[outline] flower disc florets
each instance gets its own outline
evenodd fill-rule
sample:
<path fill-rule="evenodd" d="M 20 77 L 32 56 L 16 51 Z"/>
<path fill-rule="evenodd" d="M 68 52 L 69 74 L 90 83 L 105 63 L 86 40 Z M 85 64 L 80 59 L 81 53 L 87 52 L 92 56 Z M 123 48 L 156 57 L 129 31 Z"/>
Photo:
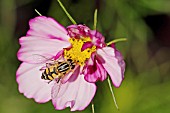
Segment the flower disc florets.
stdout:
<path fill-rule="evenodd" d="M 69 42 L 71 43 L 71 47 L 64 49 L 64 58 L 69 59 L 71 59 L 78 64 L 82 66 L 84 65 L 87 60 L 91 57 L 92 53 L 96 52 L 97 48 L 101 48 L 107 45 L 104 42 L 104 38 L 100 33 L 95 30 L 91 30 L 87 27 L 84 25 L 72 25 L 68 27 L 67 28 L 68 34 L 70 37 Z"/>
<path fill-rule="evenodd" d="M 82 66 L 83 64 L 84 66 L 85 61 L 86 61 L 90 58 L 92 53 L 96 51 L 96 46 L 94 45 L 91 47 L 89 47 L 83 50 L 82 49 L 83 46 L 87 44 L 85 43 L 91 43 L 91 41 L 90 37 L 82 37 L 80 38 L 70 38 L 69 41 L 71 43 L 71 47 L 66 49 L 64 49 L 64 57 L 67 59 L 71 59 L 76 63 Z"/>

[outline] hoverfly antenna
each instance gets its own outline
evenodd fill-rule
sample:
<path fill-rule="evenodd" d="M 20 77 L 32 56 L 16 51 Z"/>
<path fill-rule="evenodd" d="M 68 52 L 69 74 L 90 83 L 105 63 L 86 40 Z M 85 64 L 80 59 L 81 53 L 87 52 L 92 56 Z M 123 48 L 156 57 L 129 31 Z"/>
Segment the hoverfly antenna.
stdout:
<path fill-rule="evenodd" d="M 61 78 L 59 78 L 56 80 L 56 81 L 58 84 Z"/>

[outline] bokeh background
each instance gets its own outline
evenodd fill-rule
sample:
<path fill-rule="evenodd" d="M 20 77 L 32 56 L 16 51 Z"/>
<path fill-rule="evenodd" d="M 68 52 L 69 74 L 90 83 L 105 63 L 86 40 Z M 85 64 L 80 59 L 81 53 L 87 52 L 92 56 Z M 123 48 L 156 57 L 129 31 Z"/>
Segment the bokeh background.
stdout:
<path fill-rule="evenodd" d="M 107 81 L 97 83 L 98 89 L 94 99 L 95 109 L 95 113 L 170 113 L 170 0 L 61 0 L 69 12 L 78 23 L 85 24 L 93 29 L 93 18 L 94 10 L 98 8 L 98 17 L 97 30 L 101 32 L 106 38 L 106 43 L 117 38 L 126 38 L 129 40 L 125 42 L 120 42 L 116 44 L 117 48 L 122 52 L 126 62 L 126 69 L 125 78 L 120 88 L 113 88 L 119 106 L 119 110 L 116 109 L 108 86 Z M 18 42 L 19 37 L 24 36 L 29 28 L 28 24 L 28 20 L 39 15 L 33 10 L 36 9 L 43 15 L 53 17 L 65 27 L 72 24 L 60 7 L 57 0 L 0 0 L 0 113 L 70 113 L 69 108 L 61 111 L 56 111 L 51 102 L 43 104 L 38 104 L 32 99 L 28 99 L 18 92 L 18 85 L 15 79 L 15 73 L 20 63 L 17 59 L 16 54 L 20 46 Z M 91 113 L 91 105 L 90 105 L 81 113 Z"/>

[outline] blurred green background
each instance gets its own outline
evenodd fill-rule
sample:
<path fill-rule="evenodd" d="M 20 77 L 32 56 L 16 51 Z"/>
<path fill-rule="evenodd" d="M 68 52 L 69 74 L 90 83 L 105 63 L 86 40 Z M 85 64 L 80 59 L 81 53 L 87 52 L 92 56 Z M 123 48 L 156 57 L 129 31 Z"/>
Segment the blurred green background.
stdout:
<path fill-rule="evenodd" d="M 95 113 L 170 113 L 170 0 L 61 0 L 69 12 L 78 23 L 85 24 L 93 29 L 93 15 L 96 8 L 98 9 L 98 19 L 97 28 L 106 38 L 106 42 L 118 38 L 127 38 L 128 42 L 121 42 L 116 44 L 117 48 L 122 52 L 126 62 L 126 69 L 125 78 L 120 88 L 113 88 L 120 110 L 117 110 L 112 99 L 107 82 L 97 82 L 98 89 L 94 99 L 95 109 Z M 35 7 L 42 15 L 53 17 L 63 25 L 65 26 L 72 24 L 62 10 L 56 0 L 0 0 L 0 76 L 0 113 L 70 113 L 69 108 L 61 111 L 56 111 L 51 102 L 43 104 L 39 104 L 33 101 L 33 99 L 28 99 L 18 92 L 18 86 L 15 79 L 15 73 L 20 63 L 17 59 L 16 53 L 20 47 L 18 41 L 19 37 L 24 36 L 29 28 L 28 23 L 29 19 L 39 15 L 34 11 Z M 91 113 L 91 105 L 90 105 L 81 113 Z"/>

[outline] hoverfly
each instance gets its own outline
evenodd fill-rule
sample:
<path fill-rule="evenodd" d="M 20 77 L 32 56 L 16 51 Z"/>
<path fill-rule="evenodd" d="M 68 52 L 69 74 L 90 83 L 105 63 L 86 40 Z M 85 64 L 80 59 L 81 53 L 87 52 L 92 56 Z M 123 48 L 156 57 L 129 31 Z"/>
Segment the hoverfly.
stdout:
<path fill-rule="evenodd" d="M 72 59 L 66 59 L 65 61 L 65 59 L 61 61 L 59 60 L 54 60 L 46 58 L 46 57 L 40 55 L 38 56 L 42 56 L 41 57 L 46 59 L 46 61 L 50 60 L 51 61 L 50 63 L 46 63 L 46 64 L 47 65 L 39 70 L 43 71 L 41 77 L 41 79 L 45 80 L 49 80 L 49 82 L 47 83 L 49 83 L 55 79 L 57 80 L 57 83 L 67 74 L 74 69 L 76 64 L 75 63 Z"/>
<path fill-rule="evenodd" d="M 55 79 L 56 77 L 57 79 L 57 84 L 60 80 L 60 79 L 64 77 L 64 75 L 68 74 L 69 72 L 75 68 L 75 63 L 71 60 L 73 59 L 67 59 L 66 61 L 62 61 L 62 62 L 55 61 L 52 63 L 48 63 L 46 64 L 46 68 L 42 74 L 41 79 L 48 80 L 50 80 L 48 83 Z"/>

